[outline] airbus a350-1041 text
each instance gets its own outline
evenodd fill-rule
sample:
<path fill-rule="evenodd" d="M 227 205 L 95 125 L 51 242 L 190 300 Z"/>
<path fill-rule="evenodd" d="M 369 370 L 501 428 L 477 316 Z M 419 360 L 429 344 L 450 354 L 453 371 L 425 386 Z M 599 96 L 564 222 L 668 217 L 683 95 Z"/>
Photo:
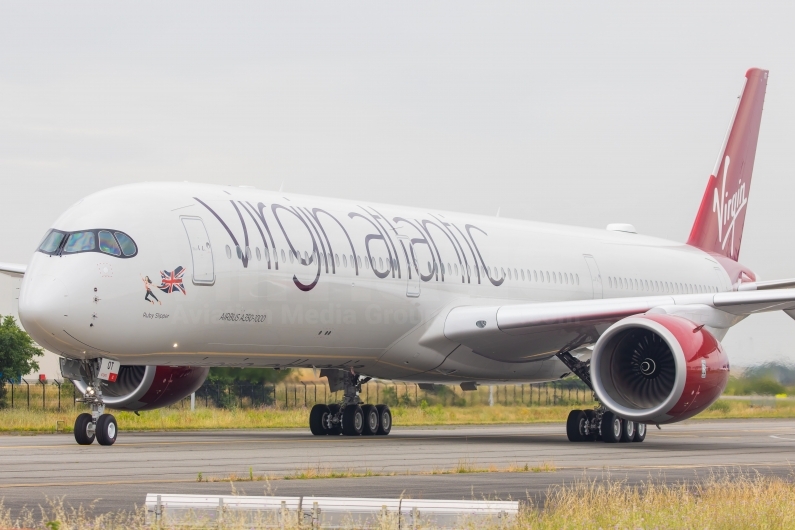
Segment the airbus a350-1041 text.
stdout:
<path fill-rule="evenodd" d="M 104 408 L 143 410 L 167 406 L 198 389 L 212 366 L 315 367 L 343 397 L 339 403 L 315 405 L 307 421 L 313 435 L 387 435 L 393 425 L 388 406 L 362 403 L 359 386 L 371 377 L 429 384 L 459 384 L 464 391 L 495 382 L 539 382 L 559 379 L 573 373 L 593 390 L 598 405 L 592 410 L 572 410 L 566 426 L 570 441 L 640 442 L 646 437 L 646 425 L 680 421 L 701 412 L 719 397 L 729 378 L 729 361 L 720 342 L 729 329 L 752 313 L 781 310 L 795 316 L 795 280 L 761 281 L 738 261 L 768 72 L 751 68 L 686 244 L 637 234 L 630 225 L 610 225 L 606 230 L 592 229 L 194 183 L 147 183 L 112 188 L 87 197 L 68 209 L 48 231 L 28 265 L 0 264 L 1 271 L 22 277 L 18 314 L 24 327 L 39 344 L 61 356 L 62 374 L 73 381 L 93 411 L 78 416 L 74 430 L 77 443 L 113 445 L 117 434 L 116 420 Z"/>

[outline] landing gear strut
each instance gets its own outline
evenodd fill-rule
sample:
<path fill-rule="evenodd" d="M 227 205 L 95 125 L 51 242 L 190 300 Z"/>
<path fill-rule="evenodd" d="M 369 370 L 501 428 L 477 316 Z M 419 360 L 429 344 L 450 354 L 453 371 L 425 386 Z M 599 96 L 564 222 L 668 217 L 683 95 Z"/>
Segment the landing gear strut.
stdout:
<path fill-rule="evenodd" d="M 116 441 L 118 429 L 115 417 L 110 414 L 104 414 L 105 406 L 102 397 L 102 381 L 98 378 L 99 368 L 99 359 L 83 361 L 82 368 L 86 375 L 88 385 L 83 397 L 77 400 L 89 404 L 91 408 L 91 413 L 83 413 L 77 416 L 74 426 L 74 434 L 76 442 L 81 445 L 90 445 L 96 439 L 100 445 L 113 445 Z"/>
<path fill-rule="evenodd" d="M 569 413 L 566 426 L 567 436 L 570 442 L 594 441 L 601 440 L 608 443 L 625 442 L 641 442 L 645 440 L 647 425 L 618 417 L 603 406 L 594 395 L 594 399 L 599 404 L 592 410 L 574 410 Z M 590 375 L 590 360 L 583 362 L 576 358 L 568 352 L 561 352 L 556 356 L 593 391 Z"/>
<path fill-rule="evenodd" d="M 309 423 L 310 431 L 315 435 L 337 435 L 342 434 L 347 436 L 370 435 L 388 435 L 392 426 L 392 416 L 388 405 L 374 405 L 364 404 L 359 395 L 361 391 L 361 385 L 370 380 L 351 371 L 333 370 L 321 370 L 321 376 L 327 376 L 333 392 L 335 388 L 344 390 L 342 402 L 332 404 L 317 404 L 310 410 Z"/>

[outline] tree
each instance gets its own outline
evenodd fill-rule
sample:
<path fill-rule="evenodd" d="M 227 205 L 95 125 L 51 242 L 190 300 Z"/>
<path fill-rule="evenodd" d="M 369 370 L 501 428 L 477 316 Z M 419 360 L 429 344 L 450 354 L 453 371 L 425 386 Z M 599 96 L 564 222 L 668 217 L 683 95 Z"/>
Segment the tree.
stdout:
<path fill-rule="evenodd" d="M 38 370 L 39 366 L 34 357 L 43 356 L 43 349 L 37 347 L 29 335 L 19 327 L 12 316 L 0 316 L 0 381 L 17 379 L 33 371 Z M 0 398 L 4 397 L 4 385 L 0 385 Z"/>

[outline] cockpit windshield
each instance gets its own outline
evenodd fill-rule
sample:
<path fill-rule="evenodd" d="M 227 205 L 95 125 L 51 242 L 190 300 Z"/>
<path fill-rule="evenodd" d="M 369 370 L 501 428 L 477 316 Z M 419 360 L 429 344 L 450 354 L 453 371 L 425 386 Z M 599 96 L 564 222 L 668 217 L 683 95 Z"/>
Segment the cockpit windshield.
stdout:
<path fill-rule="evenodd" d="M 123 232 L 107 229 L 96 229 L 71 232 L 65 232 L 52 229 L 47 233 L 37 251 L 50 255 L 63 255 L 87 252 L 97 252 L 121 258 L 129 258 L 137 255 L 137 247 L 132 238 Z"/>

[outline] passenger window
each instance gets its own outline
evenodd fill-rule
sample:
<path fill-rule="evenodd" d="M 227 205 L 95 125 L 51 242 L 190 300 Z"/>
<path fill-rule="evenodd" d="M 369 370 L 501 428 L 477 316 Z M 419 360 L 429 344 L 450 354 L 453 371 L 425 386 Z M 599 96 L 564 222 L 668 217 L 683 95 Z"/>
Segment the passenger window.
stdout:
<path fill-rule="evenodd" d="M 347 268 L 348 264 L 347 258 L 346 255 L 343 255 L 342 258 L 343 262 L 343 266 Z"/>
<path fill-rule="evenodd" d="M 511 271 L 509 267 L 507 274 L 508 279 L 511 280 L 512 278 Z"/>
<path fill-rule="evenodd" d="M 53 253 L 57 251 L 61 244 L 66 234 L 54 230 L 50 230 L 45 237 L 39 247 L 39 250 L 45 253 Z"/>
<path fill-rule="evenodd" d="M 261 260 L 261 256 L 260 249 L 257 247 L 255 247 L 257 260 L 259 261 Z"/>
<path fill-rule="evenodd" d="M 102 230 L 104 231 L 99 231 L 99 247 L 102 252 L 116 256 L 121 255 L 121 251 L 118 244 L 112 234 L 108 231 Z"/>
<path fill-rule="evenodd" d="M 114 232 L 114 234 L 121 248 L 122 253 L 127 257 L 135 255 L 137 251 L 136 245 L 133 241 L 129 236 L 122 232 Z"/>
<path fill-rule="evenodd" d="M 284 251 L 282 248 L 281 253 L 281 259 L 283 263 L 286 263 L 286 256 Z"/>
<path fill-rule="evenodd" d="M 523 270 L 521 270 L 521 276 L 523 282 L 525 279 L 525 271 Z"/>
<path fill-rule="evenodd" d="M 82 252 L 94 250 L 96 247 L 96 242 L 94 233 L 89 231 L 84 232 L 78 232 L 70 234 L 68 239 L 64 248 L 64 252 L 69 253 Z"/>

